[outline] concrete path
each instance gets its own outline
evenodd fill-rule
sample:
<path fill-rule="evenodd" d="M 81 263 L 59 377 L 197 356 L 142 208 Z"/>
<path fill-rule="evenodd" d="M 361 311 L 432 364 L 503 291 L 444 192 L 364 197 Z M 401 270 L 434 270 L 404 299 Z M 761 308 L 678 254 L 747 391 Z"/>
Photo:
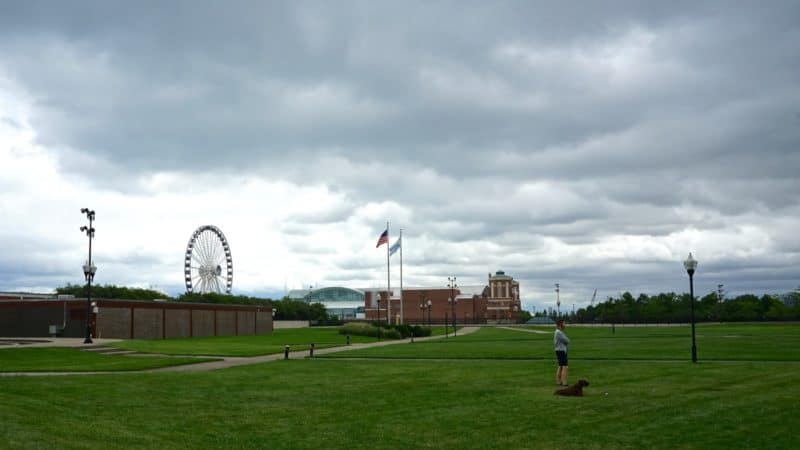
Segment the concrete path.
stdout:
<path fill-rule="evenodd" d="M 116 374 L 150 372 L 193 372 L 208 371 L 238 366 L 262 363 L 284 359 L 284 353 L 248 357 L 230 357 L 208 356 L 206 357 L 223 358 L 217 361 L 213 361 L 134 371 L 71 372 L 0 372 L 0 377 L 17 376 L 56 376 L 79 375 Z M 368 348 L 412 343 L 410 338 L 406 339 L 381 341 L 369 343 L 353 344 L 346 346 L 316 349 L 314 355 L 319 355 Z M 69 341 L 64 341 L 71 338 L 54 338 L 61 341 L 49 346 L 73 347 L 80 348 L 88 345 L 83 344 L 83 339 L 76 338 Z M 309 357 L 309 350 L 289 352 L 289 359 L 303 359 Z M 458 335 L 465 335 L 477 331 L 480 327 L 465 327 L 458 330 Z M 422 338 L 414 338 L 415 343 L 446 338 L 438 335 Z M 100 342 L 96 338 L 95 345 L 116 341 L 117 340 L 104 340 Z M 157 356 L 139 353 L 140 356 Z M 183 355 L 157 355 L 161 356 L 185 356 Z M 34 345 L 26 343 L 26 347 Z M 131 354 L 126 356 L 135 356 Z"/>
<path fill-rule="evenodd" d="M 539 334 L 551 334 L 554 332 L 549 331 L 545 331 L 529 329 L 524 328 L 506 327 L 496 327 L 499 329 L 503 329 L 515 331 L 527 332 Z"/>
<path fill-rule="evenodd" d="M 0 350 L 7 348 L 25 348 L 48 347 L 72 347 L 77 348 L 104 345 L 122 340 L 120 339 L 108 339 L 94 338 L 92 344 L 84 344 L 84 338 L 75 338 L 55 337 L 53 338 L 0 338 Z"/>
<path fill-rule="evenodd" d="M 183 372 L 206 371 L 251 364 L 280 360 L 285 358 L 284 352 L 279 354 L 272 354 L 253 357 L 225 357 L 221 360 L 201 363 L 167 367 L 145 370 L 145 372 Z M 411 338 L 406 339 L 380 341 L 371 343 L 353 344 L 346 346 L 334 347 L 318 349 L 314 351 L 315 356 L 339 352 L 407 343 L 411 343 Z M 289 352 L 289 359 L 302 359 L 309 356 L 309 350 Z M 415 338 L 414 342 L 421 342 L 438 339 L 444 339 L 446 336 L 431 336 L 423 338 Z M 479 327 L 466 327 L 459 330 L 459 334 L 464 335 L 477 331 Z"/>

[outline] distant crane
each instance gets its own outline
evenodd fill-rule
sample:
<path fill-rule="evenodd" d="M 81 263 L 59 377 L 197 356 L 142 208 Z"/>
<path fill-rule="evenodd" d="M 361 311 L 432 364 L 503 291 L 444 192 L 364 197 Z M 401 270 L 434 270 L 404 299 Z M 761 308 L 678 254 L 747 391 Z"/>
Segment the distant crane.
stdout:
<path fill-rule="evenodd" d="M 592 297 L 590 301 L 590 306 L 593 306 L 593 304 L 596 298 L 597 290 L 598 289 L 594 289 L 594 292 Z"/>

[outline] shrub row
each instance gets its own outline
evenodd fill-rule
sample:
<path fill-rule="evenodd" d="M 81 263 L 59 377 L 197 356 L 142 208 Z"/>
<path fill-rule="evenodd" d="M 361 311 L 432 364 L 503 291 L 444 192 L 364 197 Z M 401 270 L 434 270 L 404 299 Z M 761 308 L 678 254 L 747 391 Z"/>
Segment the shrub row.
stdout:
<path fill-rule="evenodd" d="M 352 322 L 344 325 L 339 329 L 339 334 L 378 337 L 392 339 L 399 339 L 413 336 L 418 337 L 431 336 L 431 328 L 417 325 L 392 325 L 373 323 Z"/>

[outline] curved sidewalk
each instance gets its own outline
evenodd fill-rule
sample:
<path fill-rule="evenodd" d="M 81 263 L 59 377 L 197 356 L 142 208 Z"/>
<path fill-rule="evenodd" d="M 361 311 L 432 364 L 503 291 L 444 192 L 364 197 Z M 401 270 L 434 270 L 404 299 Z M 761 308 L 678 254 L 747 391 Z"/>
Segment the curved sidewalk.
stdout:
<path fill-rule="evenodd" d="M 251 357 L 224 357 L 219 361 L 212 361 L 208 362 L 143 370 L 142 372 L 180 372 L 207 371 L 238 366 L 280 360 L 285 358 L 284 353 L 272 354 Z M 347 346 L 333 347 L 315 350 L 315 355 L 321 355 L 351 350 L 401 344 L 411 342 L 410 338 L 406 339 L 392 340 L 374 342 L 370 343 L 354 344 Z M 289 359 L 303 359 L 309 357 L 309 350 L 289 352 Z M 422 338 L 415 338 L 415 342 L 425 341 L 445 338 L 445 336 L 439 335 Z M 476 331 L 479 327 L 466 327 L 459 330 L 462 334 L 468 334 Z"/>
<path fill-rule="evenodd" d="M 0 372 L 0 377 L 9 376 L 58 376 L 81 375 L 118 374 L 168 372 L 192 372 L 209 371 L 239 366 L 275 361 L 284 359 L 284 353 L 280 353 L 249 357 L 220 357 L 222 360 L 150 369 L 127 371 L 102 371 L 80 372 Z M 345 351 L 407 343 L 411 343 L 411 338 L 406 339 L 382 341 L 369 343 L 353 344 L 346 346 L 324 348 L 315 350 L 315 355 L 321 355 Z M 289 359 L 305 359 L 310 355 L 308 350 L 289 352 Z M 422 338 L 414 338 L 415 343 L 445 338 L 444 334 Z M 460 335 L 465 335 L 477 331 L 480 327 L 465 327 L 458 330 Z M 186 356 L 184 355 L 168 355 L 172 356 Z M 210 354 L 209 357 L 219 357 Z"/>

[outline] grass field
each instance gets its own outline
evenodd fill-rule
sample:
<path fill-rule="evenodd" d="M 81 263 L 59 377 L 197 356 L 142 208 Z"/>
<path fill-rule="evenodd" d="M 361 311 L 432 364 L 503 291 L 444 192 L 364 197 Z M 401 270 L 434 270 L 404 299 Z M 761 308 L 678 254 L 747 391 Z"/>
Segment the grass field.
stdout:
<path fill-rule="evenodd" d="M 346 345 L 346 336 L 338 333 L 338 327 L 321 327 L 319 328 L 279 329 L 270 334 L 257 336 L 241 336 L 140 340 L 129 340 L 117 342 L 109 345 L 117 348 L 141 352 L 176 355 L 250 356 L 283 353 L 285 345 L 290 345 L 291 351 L 307 351 L 313 342 L 317 349 Z M 353 335 L 349 338 L 351 343 L 366 343 L 378 341 L 377 338 Z M 443 327 L 432 327 L 433 335 L 445 334 Z"/>
<path fill-rule="evenodd" d="M 326 355 L 331 358 L 367 357 L 378 358 L 517 359 L 538 359 L 553 360 L 552 328 L 533 327 L 531 332 L 486 328 L 477 333 L 411 345 L 380 347 Z M 684 361 L 691 356 L 691 330 L 688 326 L 676 327 L 617 327 L 613 335 L 610 328 L 578 327 L 569 327 L 566 331 L 572 342 L 569 349 L 570 360 L 669 360 Z M 696 328 L 696 339 L 699 358 L 705 361 L 718 360 L 769 361 L 800 361 L 800 325 L 771 325 L 704 325 Z"/>
<path fill-rule="evenodd" d="M 247 356 L 263 355 L 284 352 L 284 345 L 290 345 L 292 351 L 308 350 L 312 342 L 316 348 L 323 348 L 335 346 L 342 346 L 346 344 L 346 336 L 338 334 L 338 328 L 319 328 L 279 329 L 270 334 L 255 336 L 236 336 L 172 339 L 138 340 L 129 340 L 116 342 L 111 345 L 117 348 L 149 353 L 181 355 Z M 378 341 L 377 339 L 363 336 L 351 336 L 351 343 L 361 343 Z"/>
<path fill-rule="evenodd" d="M 570 380 L 585 377 L 591 381 L 584 398 L 553 397 L 555 364 L 547 353 L 552 353 L 552 335 L 488 329 L 442 342 L 404 344 L 337 354 L 360 359 L 324 358 L 272 362 L 205 373 L 127 373 L 47 378 L 33 377 L 0 377 L 0 448 L 17 448 L 563 448 L 798 448 L 800 441 L 795 430 L 798 422 L 800 391 L 795 383 L 800 358 L 790 359 L 797 354 L 800 326 L 751 325 L 698 327 L 699 364 L 689 362 L 690 339 L 687 329 L 618 328 L 610 338 L 610 330 L 570 328 Z M 744 339 L 758 342 L 748 348 Z"/>
<path fill-rule="evenodd" d="M 194 363 L 213 360 L 213 358 L 184 358 L 151 356 L 133 357 L 118 355 L 107 355 L 94 353 L 71 348 L 9 348 L 0 350 L 0 372 L 76 372 L 109 371 L 131 371 Z"/>

